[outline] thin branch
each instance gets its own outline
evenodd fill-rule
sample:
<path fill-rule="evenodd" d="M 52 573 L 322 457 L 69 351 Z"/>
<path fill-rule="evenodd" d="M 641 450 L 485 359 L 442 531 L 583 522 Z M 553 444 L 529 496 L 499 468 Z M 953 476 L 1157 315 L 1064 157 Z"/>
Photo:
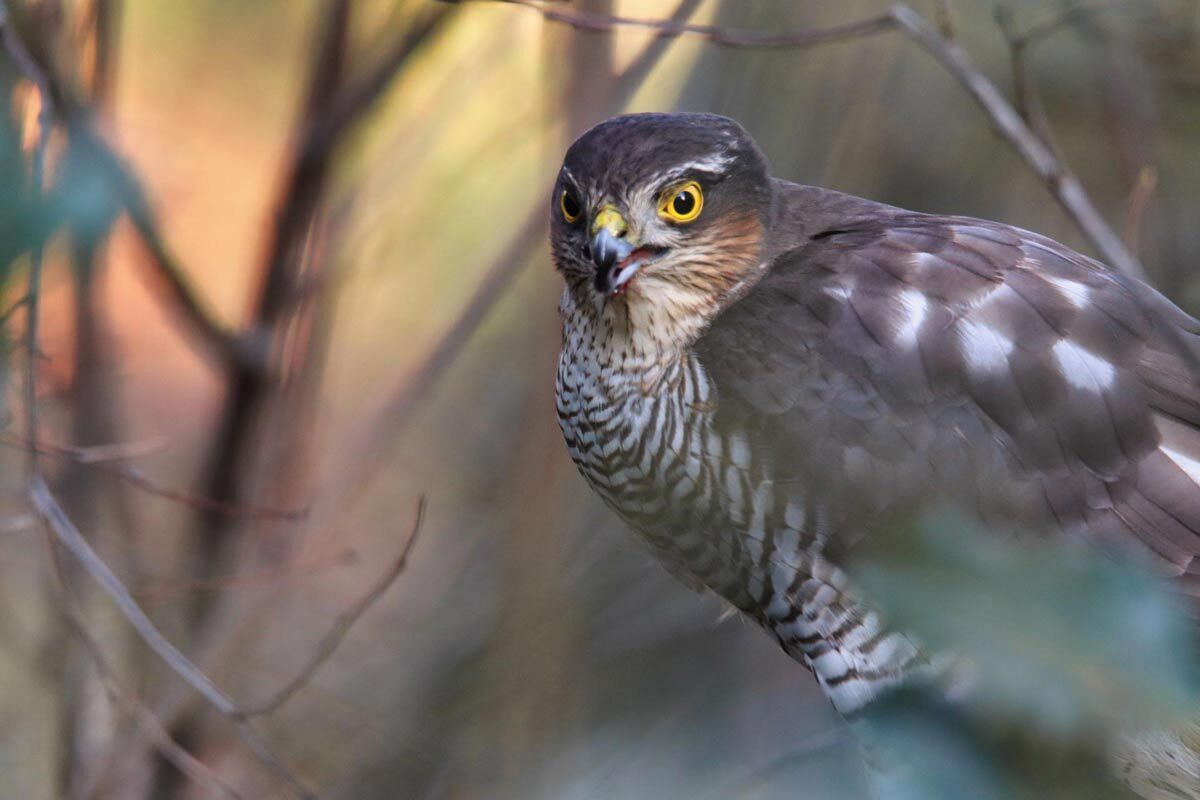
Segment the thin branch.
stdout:
<path fill-rule="evenodd" d="M 1158 170 L 1152 166 L 1148 165 L 1142 168 L 1127 201 L 1125 219 L 1122 231 L 1122 238 L 1132 252 L 1137 252 L 1142 221 L 1146 210 L 1158 184 Z"/>
<path fill-rule="evenodd" d="M 439 8 L 424 17 L 407 30 L 364 76 L 351 82 L 336 96 L 322 115 L 308 130 L 301 149 L 307 152 L 316 152 L 327 148 L 367 111 L 372 107 L 378 98 L 417 50 L 444 27 L 453 16 L 452 9 Z"/>
<path fill-rule="evenodd" d="M 153 600 L 196 591 L 224 591 L 241 588 L 260 588 L 269 584 L 294 580 L 302 577 L 314 575 L 335 568 L 349 566 L 358 562 L 359 558 L 355 550 L 348 548 L 339 552 L 302 562 L 250 572 L 221 576 L 208 579 L 150 578 L 131 591 L 142 600 Z"/>
<path fill-rule="evenodd" d="M 120 707 L 133 718 L 145 738 L 183 774 L 210 793 L 238 800 L 243 800 L 242 796 L 226 783 L 211 769 L 172 738 L 161 721 L 139 698 L 125 690 L 119 683 L 102 647 L 88 629 L 74 601 L 70 596 L 53 541 L 48 539 L 48 547 L 60 603 L 68 623 L 87 650 L 106 693 L 112 703 Z"/>
<path fill-rule="evenodd" d="M 235 702 L 161 633 L 134 599 L 126 587 L 92 548 L 65 512 L 38 473 L 30 480 L 29 495 L 34 507 L 53 533 L 58 542 L 70 552 L 110 598 L 147 646 L 173 671 L 219 712 L 233 721 L 239 735 L 264 765 L 268 767 L 300 797 L 307 798 L 316 796 L 280 760 L 261 736 L 242 716 Z"/>
<path fill-rule="evenodd" d="M 1008 44 L 1013 84 L 1014 104 L 1020 115 L 1049 149 L 1058 157 L 1060 153 L 1036 84 L 1031 75 L 1027 55 L 1030 46 L 1040 38 L 1017 33 L 1011 11 L 1004 6 L 996 8 L 995 19 Z"/>
<path fill-rule="evenodd" d="M 545 237 L 547 228 L 546 213 L 541 204 L 534 204 L 518 228 L 515 236 L 489 267 L 459 314 L 418 364 L 395 385 L 375 412 L 367 415 L 368 423 L 355 433 L 349 452 L 363 454 L 375 453 L 384 443 L 379 434 L 380 430 L 398 431 L 404 428 L 411 414 L 425 402 L 442 377 L 457 360 L 483 322 L 512 286 L 534 249 Z M 646 46 L 613 81 L 609 103 L 618 107 L 623 105 L 666 51 L 663 42 L 673 37 L 665 34 Z M 339 484 L 359 490 L 367 483 L 363 480 L 370 457 L 357 457 L 349 477 L 342 475 Z M 681 0 L 668 24 L 676 28 L 689 25 L 683 21 L 700 5 L 692 0 Z"/>
<path fill-rule="evenodd" d="M 620 108 L 625 106 L 644 81 L 646 77 L 660 61 L 673 39 L 668 37 L 656 37 L 653 41 L 645 46 L 628 65 L 614 83 L 610 102 L 613 107 Z M 680 0 L 669 19 L 672 23 L 683 24 L 695 14 L 703 0 Z"/>
<path fill-rule="evenodd" d="M 355 623 L 384 593 L 396 580 L 404 570 L 410 553 L 420 531 L 425 510 L 425 498 L 421 497 L 418 501 L 414 522 L 399 554 L 390 567 L 356 602 L 340 614 L 321 641 L 313 656 L 294 678 L 263 703 L 240 710 L 238 716 L 244 719 L 271 713 L 283 706 L 295 693 L 302 689 L 335 651 Z"/>
<path fill-rule="evenodd" d="M 1049 19 L 1028 29 L 1024 32 L 1013 37 L 1012 41 L 1022 47 L 1032 45 L 1055 34 L 1100 11 L 1116 8 L 1123 8 L 1128 6 L 1127 0 L 1100 0 L 1090 3 L 1079 3 L 1071 5 Z"/>
<path fill-rule="evenodd" d="M 1046 185 L 1051 193 L 1114 269 L 1145 281 L 1145 270 L 1094 206 L 1078 179 L 1034 132 L 989 79 L 978 69 L 955 41 L 947 38 L 904 2 L 894 4 L 887 13 L 826 29 L 791 31 L 774 33 L 734 30 L 690 23 L 605 16 L 562 11 L 533 0 L 492 0 L 534 9 L 548 21 L 563 23 L 579 30 L 601 32 L 627 27 L 649 30 L 662 37 L 693 35 L 726 47 L 764 49 L 787 47 L 800 48 L 836 41 L 859 39 L 898 29 L 934 58 L 962 85 L 990 119 L 996 131 L 1018 154 Z"/>
<path fill-rule="evenodd" d="M 853 22 L 826 28 L 772 33 L 766 32 L 730 29 L 710 25 L 663 20 L 601 15 L 559 10 L 536 0 L 494 0 L 533 9 L 539 13 L 548 21 L 566 24 L 577 30 L 589 32 L 609 32 L 617 28 L 631 28 L 647 31 L 658 37 L 673 38 L 683 36 L 693 36 L 720 46 L 735 49 L 800 49 L 836 42 L 858 39 L 894 30 L 898 22 L 888 13 Z"/>
<path fill-rule="evenodd" d="M 131 465 L 120 462 L 144 455 L 161 447 L 159 440 L 132 445 L 120 444 L 91 447 L 65 447 L 42 443 L 34 444 L 32 440 L 0 439 L 0 445 L 15 446 L 25 449 L 32 448 L 37 454 L 70 460 L 77 464 L 110 473 L 149 494 L 185 506 L 234 518 L 288 521 L 292 522 L 304 519 L 307 515 L 307 509 L 292 509 L 224 502 L 188 491 L 162 485 Z"/>
<path fill-rule="evenodd" d="M 909 37 L 943 66 L 966 90 L 991 120 L 997 133 L 1012 146 L 1027 164 L 1043 181 L 1060 204 L 1098 249 L 1103 259 L 1112 267 L 1125 274 L 1146 281 L 1146 271 L 1125 246 L 1092 203 L 1078 178 L 1065 166 L 1031 129 L 999 91 L 971 61 L 958 44 L 943 38 L 928 22 L 904 2 L 892 6 L 890 14 Z"/>
<path fill-rule="evenodd" d="M 38 90 L 42 106 L 43 121 L 49 118 L 54 112 L 54 102 L 51 82 L 47 72 L 43 70 L 14 29 L 9 9 L 5 0 L 0 0 L 0 41 L 20 73 L 33 83 Z"/>
<path fill-rule="evenodd" d="M 170 668 L 220 712 L 232 717 L 237 709 L 236 703 L 162 634 L 137 603 L 121 581 L 89 544 L 62 508 L 39 474 L 31 480 L 29 491 L 30 499 L 38 513 L 48 524 L 58 540 L 75 557 L 115 604 L 140 637 Z"/>
<path fill-rule="evenodd" d="M 67 87 L 57 80 L 51 70 L 40 65 L 14 29 L 6 2 L 0 0 L 0 40 L 19 71 L 38 88 L 44 120 L 54 117 L 65 123 L 72 136 L 72 147 L 86 150 L 96 166 L 104 172 L 149 254 L 163 285 L 185 319 L 205 343 L 216 351 L 221 358 L 260 367 L 262 360 L 250 341 L 244 341 L 221 324 L 189 284 L 185 270 L 166 244 L 141 184 L 133 172 L 93 128 L 87 108 L 71 95 Z"/>

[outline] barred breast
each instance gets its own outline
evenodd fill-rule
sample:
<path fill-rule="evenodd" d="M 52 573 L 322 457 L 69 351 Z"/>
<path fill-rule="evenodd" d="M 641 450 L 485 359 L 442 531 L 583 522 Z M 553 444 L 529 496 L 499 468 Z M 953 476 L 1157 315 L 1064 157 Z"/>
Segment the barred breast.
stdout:
<path fill-rule="evenodd" d="M 803 486 L 793 482 L 776 484 L 767 462 L 754 458 L 748 437 L 736 431 L 717 428 L 713 385 L 702 364 L 692 355 L 666 359 L 651 357 L 607 331 L 597 330 L 589 315 L 567 314 L 556 380 L 556 410 L 568 451 L 586 481 L 646 542 L 667 568 L 686 583 L 710 588 L 774 634 L 787 652 L 812 669 L 826 693 L 841 713 L 852 714 L 887 687 L 895 685 L 920 657 L 917 649 L 905 636 L 889 631 L 883 621 L 858 598 L 843 571 L 822 555 L 832 528 L 821 504 L 804 497 Z"/>

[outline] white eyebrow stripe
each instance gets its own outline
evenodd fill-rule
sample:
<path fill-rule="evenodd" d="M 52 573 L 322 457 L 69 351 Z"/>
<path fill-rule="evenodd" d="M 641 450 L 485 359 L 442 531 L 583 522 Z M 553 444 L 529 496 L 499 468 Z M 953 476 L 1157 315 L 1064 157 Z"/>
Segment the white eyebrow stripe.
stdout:
<path fill-rule="evenodd" d="M 683 176 L 691 172 L 721 173 L 735 161 L 735 157 L 716 153 L 677 166 L 669 170 L 666 174 L 669 181 Z"/>

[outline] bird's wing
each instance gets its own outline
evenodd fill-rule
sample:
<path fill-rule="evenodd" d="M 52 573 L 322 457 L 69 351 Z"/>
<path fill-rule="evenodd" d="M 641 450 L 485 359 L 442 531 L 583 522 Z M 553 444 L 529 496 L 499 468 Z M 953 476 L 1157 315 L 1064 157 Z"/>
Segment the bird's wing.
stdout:
<path fill-rule="evenodd" d="M 1197 388 L 1200 324 L 1153 290 L 1041 236 L 981 220 L 900 213 L 817 231 L 775 259 L 762 279 L 718 316 L 697 347 L 717 389 L 718 417 L 759 431 L 757 442 L 778 465 L 777 474 L 802 476 L 859 509 L 873 509 L 919 491 L 966 487 L 981 512 L 1037 521 L 1100 538 L 1141 541 L 1175 573 L 1200 583 L 1200 502 L 1200 392 Z"/>

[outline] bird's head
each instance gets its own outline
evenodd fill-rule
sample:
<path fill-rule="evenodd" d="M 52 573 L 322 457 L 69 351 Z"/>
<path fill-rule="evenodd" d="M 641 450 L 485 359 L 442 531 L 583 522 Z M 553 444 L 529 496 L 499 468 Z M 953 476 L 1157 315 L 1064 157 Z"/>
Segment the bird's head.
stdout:
<path fill-rule="evenodd" d="M 723 298 L 760 262 L 765 219 L 770 203 L 770 182 L 764 157 L 746 131 L 732 119 L 710 114 L 659 113 L 618 116 L 601 123 L 583 134 L 568 150 L 551 197 L 551 241 L 554 263 L 580 301 L 606 304 L 620 302 L 644 308 L 662 307 L 667 314 L 718 308 Z"/>

